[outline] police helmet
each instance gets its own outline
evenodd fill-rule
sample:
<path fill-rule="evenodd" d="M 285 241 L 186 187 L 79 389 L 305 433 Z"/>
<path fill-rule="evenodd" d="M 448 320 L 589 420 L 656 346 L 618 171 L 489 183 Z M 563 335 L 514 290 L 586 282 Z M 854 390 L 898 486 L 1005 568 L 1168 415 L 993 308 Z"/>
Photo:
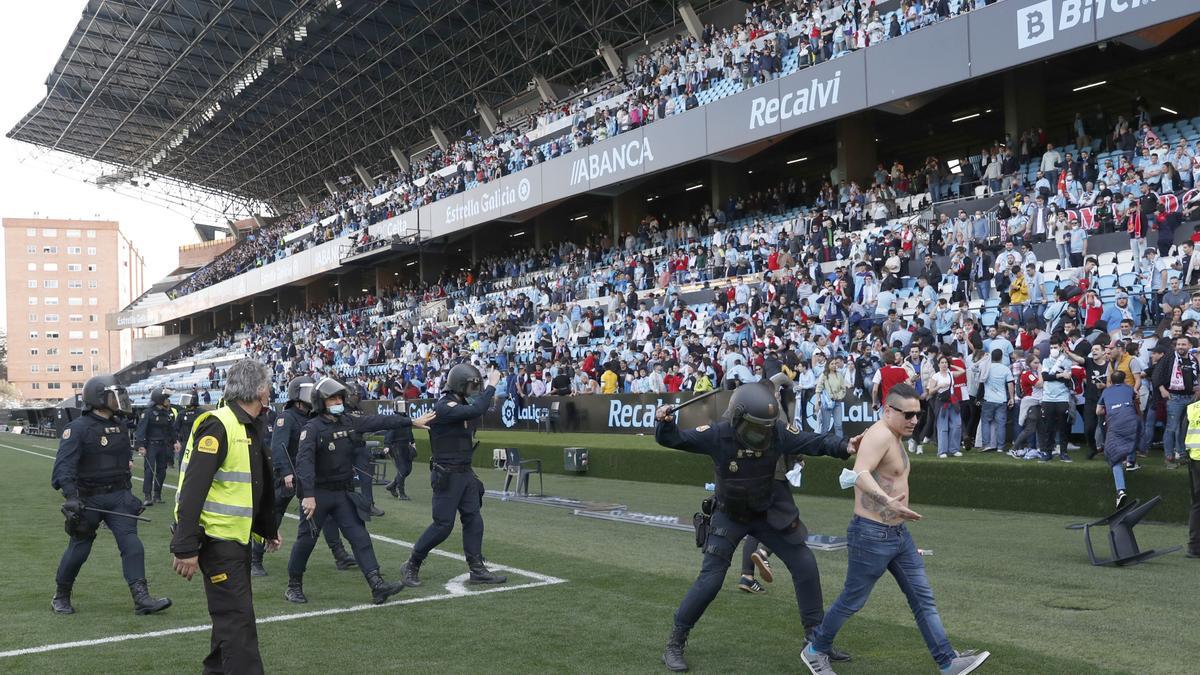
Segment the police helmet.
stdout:
<path fill-rule="evenodd" d="M 199 403 L 199 397 L 194 393 L 187 393 L 180 396 L 180 405 L 185 408 L 195 408 Z"/>
<path fill-rule="evenodd" d="M 475 395 L 482 390 L 483 378 L 478 368 L 468 363 L 462 363 L 453 367 L 449 372 L 447 378 L 446 390 L 465 398 Z"/>
<path fill-rule="evenodd" d="M 358 385 L 352 385 L 348 387 L 344 396 L 344 404 L 347 411 L 361 411 L 361 397 Z"/>
<path fill-rule="evenodd" d="M 342 396 L 345 400 L 347 391 L 345 385 L 333 378 L 325 377 L 315 384 L 311 391 L 311 401 L 312 407 L 315 413 L 320 414 L 327 412 L 326 399 L 336 396 Z"/>
<path fill-rule="evenodd" d="M 132 412 L 132 404 L 124 386 L 118 384 L 112 375 L 99 375 L 91 378 L 84 384 L 82 399 L 85 409 L 106 409 L 116 413 L 128 414 Z"/>
<path fill-rule="evenodd" d="M 738 387 L 731 397 L 725 415 L 726 419 L 733 425 L 736 439 L 751 450 L 768 450 L 774 438 L 774 430 L 780 407 L 771 387 L 763 383 L 749 383 Z"/>
<path fill-rule="evenodd" d="M 170 396 L 172 392 L 166 388 L 156 388 L 151 391 L 150 399 L 153 405 L 160 405 L 169 402 Z"/>
<path fill-rule="evenodd" d="M 299 376 L 290 380 L 287 386 L 287 396 L 288 402 L 298 402 L 312 406 L 311 393 L 315 382 L 311 376 Z"/>

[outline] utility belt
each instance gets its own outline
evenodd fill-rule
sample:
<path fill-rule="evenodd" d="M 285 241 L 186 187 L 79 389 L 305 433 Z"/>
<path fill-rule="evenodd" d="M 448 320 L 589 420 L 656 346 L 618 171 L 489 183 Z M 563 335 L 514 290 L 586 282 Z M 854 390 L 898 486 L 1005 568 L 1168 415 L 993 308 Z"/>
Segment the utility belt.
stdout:
<path fill-rule="evenodd" d="M 321 481 L 317 481 L 315 486 L 319 489 L 329 491 L 349 491 L 353 489 L 353 482 L 349 479 L 344 480 L 323 482 Z"/>
<path fill-rule="evenodd" d="M 471 464 L 456 464 L 444 465 L 430 460 L 430 467 L 431 471 L 439 471 L 449 473 L 465 473 L 471 471 Z"/>
<path fill-rule="evenodd" d="M 715 509 L 725 513 L 736 521 L 744 523 L 766 516 L 767 510 L 757 511 L 744 504 L 740 504 L 722 501 L 718 499 L 715 504 Z"/>
<path fill-rule="evenodd" d="M 88 497 L 102 495 L 125 490 L 131 489 L 131 482 L 129 478 L 123 478 L 111 483 L 100 485 L 77 485 L 77 492 L 80 497 Z"/>

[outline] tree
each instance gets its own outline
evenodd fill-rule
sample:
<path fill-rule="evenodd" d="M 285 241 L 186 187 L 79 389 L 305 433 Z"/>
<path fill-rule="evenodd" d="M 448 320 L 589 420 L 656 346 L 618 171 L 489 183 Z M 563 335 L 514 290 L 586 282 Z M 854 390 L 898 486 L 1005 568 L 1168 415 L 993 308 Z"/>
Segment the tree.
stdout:
<path fill-rule="evenodd" d="M 0 380 L 7 380 L 7 337 L 5 331 L 0 330 Z"/>

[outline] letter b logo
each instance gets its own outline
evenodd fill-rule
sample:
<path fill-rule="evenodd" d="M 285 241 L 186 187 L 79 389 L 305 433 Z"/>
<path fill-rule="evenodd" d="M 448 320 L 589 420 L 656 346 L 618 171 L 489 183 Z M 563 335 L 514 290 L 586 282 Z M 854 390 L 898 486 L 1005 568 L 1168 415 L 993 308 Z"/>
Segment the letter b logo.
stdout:
<path fill-rule="evenodd" d="M 1043 1 L 1022 9 L 1017 9 L 1017 44 L 1019 50 L 1054 39 L 1053 0 L 1043 0 Z"/>

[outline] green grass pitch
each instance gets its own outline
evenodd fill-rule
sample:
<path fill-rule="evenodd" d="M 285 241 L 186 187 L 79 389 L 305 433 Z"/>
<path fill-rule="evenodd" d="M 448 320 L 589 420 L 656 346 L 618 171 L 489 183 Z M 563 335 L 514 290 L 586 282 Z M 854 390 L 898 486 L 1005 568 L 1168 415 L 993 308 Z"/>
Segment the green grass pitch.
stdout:
<path fill-rule="evenodd" d="M 390 604 L 375 608 L 359 571 L 337 572 L 323 543 L 314 552 L 305 581 L 310 603 L 299 607 L 284 601 L 286 554 L 296 534 L 296 520 L 285 520 L 285 549 L 266 558 L 271 577 L 255 580 L 259 633 L 267 672 L 663 673 L 659 659 L 675 607 L 699 570 L 700 557 L 690 534 L 647 526 L 584 519 L 564 509 L 487 499 L 485 553 L 493 565 L 524 569 L 534 576 L 510 572 L 509 589 L 481 594 L 453 583 L 467 569 L 459 559 L 432 555 L 423 568 L 423 587 L 405 590 Z M 920 492 L 912 503 L 927 519 L 910 527 L 919 546 L 935 552 L 925 560 L 941 613 L 955 647 L 989 649 L 993 656 L 980 673 L 1194 673 L 1200 620 L 1200 562 L 1176 553 L 1130 569 L 1092 568 L 1086 559 L 1080 533 L 1062 527 L 1078 518 L 922 505 Z M 75 587 L 76 616 L 55 616 L 49 609 L 55 569 L 65 543 L 57 495 L 48 485 L 55 443 L 2 434 L 4 508 L 0 512 L 3 626 L 0 636 L 0 673 L 196 673 L 208 648 L 207 616 L 201 584 L 178 579 L 169 569 L 168 507 L 147 509 L 154 523 L 141 526 L 152 593 L 172 597 L 174 606 L 159 616 L 134 617 L 112 537 L 103 529 Z M 687 654 L 695 673 L 799 673 L 800 626 L 790 582 L 781 568 L 765 596 L 749 596 L 736 590 L 736 563 L 724 588 L 691 636 Z M 839 674 L 936 673 L 901 593 L 886 575 L 863 612 L 849 622 L 836 643 L 855 657 Z M 545 490 L 552 495 L 621 503 L 646 514 L 691 515 L 704 493 L 701 487 L 548 475 Z M 411 502 L 399 503 L 378 490 L 386 516 L 368 524 L 386 577 L 396 578 L 408 548 L 429 521 L 429 488 L 423 463 L 409 480 Z M 806 496 L 796 498 L 811 532 L 842 535 L 851 509 L 846 499 Z M 844 580 L 846 553 L 816 552 L 827 606 Z M 1137 529 L 1143 549 L 1183 544 L 1186 527 L 1146 523 Z M 28 654 L 14 652 L 82 640 L 91 644 Z M 462 553 L 458 529 L 444 545 L 446 554 Z M 480 470 L 489 488 L 500 488 L 502 473 Z"/>

